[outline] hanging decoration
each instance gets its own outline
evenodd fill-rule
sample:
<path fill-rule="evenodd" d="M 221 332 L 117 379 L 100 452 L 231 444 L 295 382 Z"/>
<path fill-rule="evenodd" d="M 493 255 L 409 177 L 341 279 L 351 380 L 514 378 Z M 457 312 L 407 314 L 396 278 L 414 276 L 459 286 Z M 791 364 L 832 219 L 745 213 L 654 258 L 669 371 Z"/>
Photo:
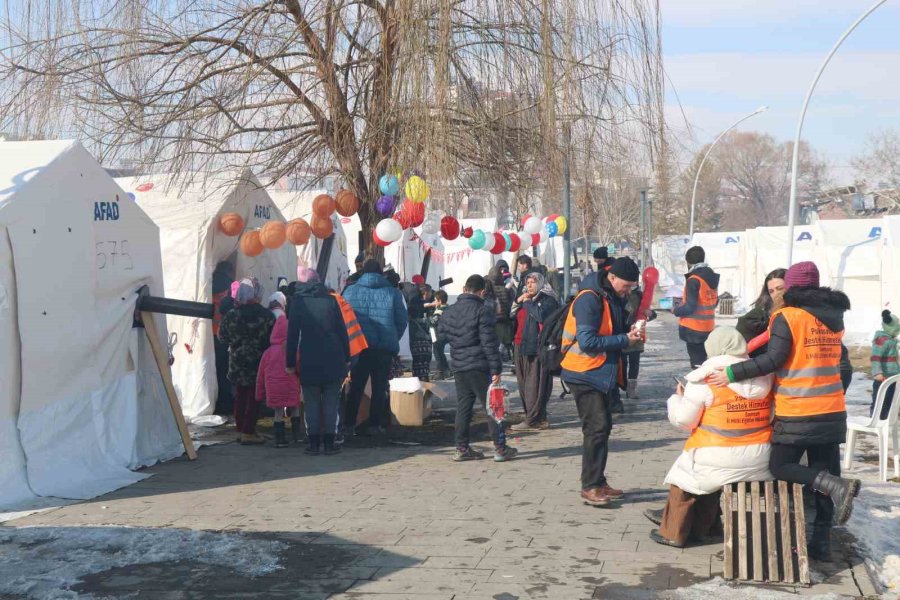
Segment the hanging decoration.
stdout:
<path fill-rule="evenodd" d="M 377 238 L 389 244 L 399 240 L 402 236 L 404 228 L 397 220 L 391 218 L 387 218 L 380 221 L 376 226 L 374 232 L 377 236 Z"/>
<path fill-rule="evenodd" d="M 264 248 L 260 240 L 259 230 L 252 230 L 244 233 L 241 237 L 239 244 L 241 252 L 248 257 L 254 257 L 258 256 L 263 252 Z"/>
<path fill-rule="evenodd" d="M 400 189 L 400 185 L 398 177 L 392 174 L 385 174 L 380 178 L 379 185 L 379 189 L 384 196 L 398 196 Z"/>
<path fill-rule="evenodd" d="M 378 246 L 385 247 L 389 245 L 389 242 L 387 242 L 383 240 L 378 236 L 377 231 L 373 230 L 372 234 L 373 240 Z"/>
<path fill-rule="evenodd" d="M 567 222 L 564 216 L 558 216 L 554 221 L 558 228 L 557 235 L 562 235 L 566 232 L 567 228 Z"/>
<path fill-rule="evenodd" d="M 319 239 L 325 239 L 333 234 L 333 224 L 330 217 L 323 218 L 318 215 L 313 215 L 310 225 L 311 231 L 314 236 Z"/>
<path fill-rule="evenodd" d="M 221 232 L 227 236 L 232 237 L 239 235 L 243 231 L 244 225 L 244 220 L 237 212 L 228 212 L 221 215 L 219 221 L 219 228 Z"/>
<path fill-rule="evenodd" d="M 468 235 L 469 240 L 468 242 L 471 249 L 475 250 L 479 250 L 483 248 L 485 243 L 485 233 L 481 230 L 475 230 Z M 468 231 L 472 228 L 467 228 Z"/>
<path fill-rule="evenodd" d="M 309 240 L 311 233 L 310 225 L 303 218 L 298 218 L 289 222 L 286 227 L 286 237 L 289 242 L 294 245 L 305 245 Z"/>
<path fill-rule="evenodd" d="M 493 233 L 487 232 L 483 232 L 485 237 L 484 238 L 484 243 L 481 249 L 490 252 L 493 248 L 496 243 L 496 239 Z"/>
<path fill-rule="evenodd" d="M 325 219 L 330 217 L 335 211 L 335 200 L 327 194 L 320 194 L 313 200 L 312 209 L 315 216 Z"/>
<path fill-rule="evenodd" d="M 529 234 L 535 234 L 539 233 L 543 226 L 541 219 L 537 217 L 531 216 L 526 221 L 523 226 L 524 231 Z"/>
<path fill-rule="evenodd" d="M 406 197 L 413 202 L 418 203 L 422 203 L 427 199 L 429 192 L 427 184 L 423 178 L 417 175 L 412 175 L 407 179 L 405 187 Z"/>
<path fill-rule="evenodd" d="M 473 237 L 474 231 L 472 227 L 467 227 L 462 230 L 461 234 L 463 238 L 469 239 Z"/>
<path fill-rule="evenodd" d="M 388 217 L 392 215 L 396 207 L 396 197 L 392 195 L 382 195 L 376 202 L 375 209 L 382 217 Z"/>
<path fill-rule="evenodd" d="M 506 240 L 501 232 L 496 232 L 493 234 L 494 242 L 490 250 L 492 254 L 499 254 L 506 249 Z"/>
<path fill-rule="evenodd" d="M 282 246 L 286 240 L 286 227 L 284 223 L 279 221 L 269 221 L 261 228 L 259 236 L 261 244 L 266 248 L 271 249 L 276 249 Z"/>
<path fill-rule="evenodd" d="M 336 211 L 343 217 L 350 217 L 357 213 L 360 204 L 357 195 L 350 190 L 346 189 L 341 189 L 335 197 L 335 203 Z"/>
<path fill-rule="evenodd" d="M 440 229 L 442 237 L 447 240 L 454 240 L 458 238 L 460 234 L 460 225 L 457 219 L 451 216 L 444 216 L 440 222 Z"/>
<path fill-rule="evenodd" d="M 518 234 L 513 232 L 514 233 L 508 233 L 507 236 L 509 239 L 507 249 L 511 252 L 516 252 L 520 250 L 521 246 L 521 239 Z"/>
<path fill-rule="evenodd" d="M 432 261 L 444 264 L 457 263 L 462 262 L 469 259 L 473 251 L 470 247 L 458 251 L 446 253 L 430 245 L 414 233 L 411 233 L 410 241 L 418 241 L 419 246 L 423 253 L 430 252 Z"/>
<path fill-rule="evenodd" d="M 555 221 L 552 221 L 546 224 L 546 231 L 549 237 L 554 237 L 557 235 L 559 227 Z"/>

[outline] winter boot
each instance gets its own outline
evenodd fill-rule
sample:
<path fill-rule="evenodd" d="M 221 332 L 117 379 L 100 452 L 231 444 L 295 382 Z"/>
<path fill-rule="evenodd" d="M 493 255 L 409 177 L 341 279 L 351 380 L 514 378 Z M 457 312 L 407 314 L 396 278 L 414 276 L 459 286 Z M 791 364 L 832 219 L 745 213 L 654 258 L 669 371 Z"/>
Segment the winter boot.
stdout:
<path fill-rule="evenodd" d="M 288 447 L 288 443 L 286 439 L 285 425 L 284 421 L 276 421 L 274 424 L 275 440 L 275 444 L 276 448 L 283 448 Z"/>
<path fill-rule="evenodd" d="M 623 402 L 620 397 L 616 397 L 611 401 L 610 406 L 610 413 L 615 414 L 625 414 L 625 407 Z"/>
<path fill-rule="evenodd" d="M 334 440 L 335 436 L 332 434 L 328 434 L 323 436 L 324 448 L 324 455 L 333 455 L 341 452 L 341 447 L 335 445 Z"/>
<path fill-rule="evenodd" d="M 831 558 L 830 552 L 831 546 L 831 524 L 815 523 L 812 536 L 808 545 L 808 551 L 809 557 L 817 561 L 824 562 L 829 562 Z"/>
<path fill-rule="evenodd" d="M 639 397 L 637 393 L 637 379 L 629 379 L 627 383 L 627 387 L 626 396 L 629 399 L 638 399 Z"/>
<path fill-rule="evenodd" d="M 827 470 L 823 470 L 816 477 L 813 483 L 813 489 L 830 497 L 834 503 L 835 509 L 834 521 L 838 525 L 844 525 L 851 516 L 853 499 L 858 495 L 861 483 L 859 479 L 846 479 L 830 474 Z"/>
<path fill-rule="evenodd" d="M 291 424 L 292 436 L 294 444 L 298 445 L 302 443 L 301 422 L 301 417 L 291 417 Z"/>
<path fill-rule="evenodd" d="M 320 454 L 320 448 L 321 436 L 317 435 L 308 435 L 308 445 L 305 450 L 305 454 L 316 455 Z"/>

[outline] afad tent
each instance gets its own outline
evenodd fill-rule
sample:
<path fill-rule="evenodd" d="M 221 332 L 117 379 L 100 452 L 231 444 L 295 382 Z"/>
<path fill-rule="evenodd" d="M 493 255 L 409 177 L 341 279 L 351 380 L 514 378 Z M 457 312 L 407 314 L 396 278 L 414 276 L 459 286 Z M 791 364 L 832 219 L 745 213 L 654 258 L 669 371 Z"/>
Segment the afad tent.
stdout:
<path fill-rule="evenodd" d="M 158 226 L 161 244 L 166 297 L 208 303 L 213 301 L 212 282 L 213 271 L 219 262 L 228 261 L 235 265 L 237 279 L 256 276 L 262 288 L 264 300 L 277 289 L 279 280 L 293 281 L 296 276 L 297 257 L 295 247 L 287 242 L 278 249 L 264 251 L 257 257 L 248 257 L 239 250 L 239 236 L 227 236 L 219 229 L 220 216 L 233 211 L 244 219 L 245 231 L 260 228 L 268 221 L 286 221 L 269 195 L 248 169 L 208 175 L 191 173 L 142 176 L 117 180 L 124 189 L 135 197 L 138 204 Z M 212 325 L 210 320 L 176 316 L 168 316 L 168 329 L 177 334 L 173 372 L 174 384 L 186 418 L 193 421 L 214 411 L 218 391 Z"/>
<path fill-rule="evenodd" d="M 146 336 L 133 322 L 138 289 L 147 284 L 154 295 L 162 294 L 162 272 L 158 228 L 76 141 L 0 143 L 0 457 L 0 509 L 14 509 L 43 496 L 83 499 L 95 497 L 147 477 L 130 470 L 180 455 L 183 449 Z M 164 338 L 164 318 L 153 323 Z"/>
<path fill-rule="evenodd" d="M 684 283 L 684 274 L 687 268 L 684 258 L 685 254 L 692 242 L 688 236 L 667 235 L 657 237 L 651 245 L 651 255 L 653 264 L 659 271 L 659 278 L 658 287 L 665 289 L 674 286 L 682 287 Z"/>
<path fill-rule="evenodd" d="M 345 233 L 343 218 L 335 212 L 331 217 L 335 236 L 325 278 L 325 284 L 338 291 L 342 290 L 350 271 L 348 248 L 348 239 Z M 292 192 L 268 189 L 267 191 L 287 221 L 303 217 L 309 224 L 311 220 L 313 200 L 319 195 L 327 193 L 325 189 L 301 192 Z M 324 240 L 311 236 L 309 242 L 301 246 L 296 246 L 298 264 L 316 269 L 318 265 L 320 255 L 324 246 Z M 354 215 L 346 219 L 359 221 L 359 217 Z M 296 278 L 292 274 L 291 281 Z"/>
<path fill-rule="evenodd" d="M 740 243 L 743 232 L 710 232 L 708 233 L 695 233 L 691 242 L 691 246 L 699 246 L 704 249 L 707 263 L 712 269 L 720 275 L 720 280 L 718 290 L 720 294 L 727 292 L 733 296 L 737 296 L 741 290 L 740 255 Z"/>

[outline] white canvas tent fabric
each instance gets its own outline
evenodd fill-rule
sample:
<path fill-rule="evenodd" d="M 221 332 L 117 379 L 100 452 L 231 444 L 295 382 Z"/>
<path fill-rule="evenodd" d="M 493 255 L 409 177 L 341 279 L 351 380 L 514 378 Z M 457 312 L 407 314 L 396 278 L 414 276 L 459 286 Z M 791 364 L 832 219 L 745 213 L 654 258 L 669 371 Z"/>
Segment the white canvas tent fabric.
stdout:
<path fill-rule="evenodd" d="M 666 236 L 658 236 L 651 246 L 651 254 L 653 263 L 659 272 L 659 281 L 658 285 L 662 288 L 668 288 L 672 286 L 684 286 L 684 274 L 687 268 L 684 258 L 685 253 L 690 246 L 690 239 L 686 236 L 668 235 Z"/>
<path fill-rule="evenodd" d="M 143 331 L 132 326 L 137 290 L 147 284 L 156 295 L 163 291 L 158 229 L 76 141 L 0 143 L 0 375 L 0 456 L 0 509 L 12 509 L 40 495 L 86 500 L 147 477 L 129 470 L 177 456 L 182 452 L 180 439 Z M 154 324 L 164 336 L 164 320 L 160 318 Z"/>
<path fill-rule="evenodd" d="M 188 173 L 178 176 L 167 174 L 117 179 L 127 192 L 133 193 L 138 204 L 158 226 L 162 250 L 166 297 L 201 302 L 212 302 L 212 273 L 219 262 L 229 260 L 235 265 L 237 278 L 256 277 L 262 287 L 264 298 L 276 290 L 280 277 L 292 282 L 296 276 L 297 253 L 294 247 L 288 243 L 275 250 L 266 250 L 258 257 L 248 257 L 239 251 L 239 236 L 228 237 L 219 230 L 219 217 L 226 212 L 237 212 L 244 220 L 246 230 L 259 228 L 270 220 L 285 221 L 284 217 L 269 195 L 248 169 L 241 172 L 224 172 L 213 175 Z M 168 316 L 168 329 L 178 334 L 178 341 L 174 349 L 175 361 L 173 368 L 174 383 L 186 418 L 190 420 L 211 414 L 215 408 L 217 385 L 212 324 L 210 320 L 176 316 Z"/>
<path fill-rule="evenodd" d="M 727 292 L 734 296 L 738 295 L 741 286 L 740 281 L 740 243 L 743 232 L 705 232 L 694 234 L 690 246 L 699 246 L 704 249 L 707 263 L 714 271 L 720 275 L 720 281 L 718 290 L 720 294 Z"/>
<path fill-rule="evenodd" d="M 900 215 L 892 215 L 883 217 L 882 224 L 882 262 L 881 266 L 882 280 L 882 307 L 900 314 Z"/>
<path fill-rule="evenodd" d="M 342 290 L 350 271 L 349 262 L 355 254 L 349 255 L 348 242 L 342 217 L 336 213 L 331 216 L 335 238 L 325 278 L 325 284 L 335 290 Z M 268 192 L 286 220 L 289 221 L 300 217 L 310 222 L 312 214 L 312 202 L 318 195 L 327 193 L 325 189 L 302 192 L 288 192 L 269 189 Z M 316 270 L 324 241 L 311 236 L 309 242 L 301 246 L 295 246 L 299 264 Z M 358 216 L 354 215 L 350 220 L 354 218 L 358 221 Z M 295 277 L 291 276 L 290 281 L 294 281 Z"/>

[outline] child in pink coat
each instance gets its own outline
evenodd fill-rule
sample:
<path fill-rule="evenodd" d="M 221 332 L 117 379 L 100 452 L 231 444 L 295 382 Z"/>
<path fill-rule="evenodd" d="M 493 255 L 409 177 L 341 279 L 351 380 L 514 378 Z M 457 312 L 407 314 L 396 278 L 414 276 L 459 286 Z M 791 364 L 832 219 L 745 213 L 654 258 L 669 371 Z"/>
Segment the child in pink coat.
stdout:
<path fill-rule="evenodd" d="M 289 373 L 285 372 L 286 356 L 286 343 L 288 335 L 288 319 L 281 315 L 276 321 L 270 336 L 270 346 L 264 353 L 261 359 L 257 376 L 256 399 L 260 402 L 265 401 L 267 406 L 274 409 L 276 448 L 288 447 L 285 434 L 285 411 L 290 413 L 293 437 L 295 444 L 301 443 L 299 410 L 301 398 L 301 391 L 298 373 Z"/>

